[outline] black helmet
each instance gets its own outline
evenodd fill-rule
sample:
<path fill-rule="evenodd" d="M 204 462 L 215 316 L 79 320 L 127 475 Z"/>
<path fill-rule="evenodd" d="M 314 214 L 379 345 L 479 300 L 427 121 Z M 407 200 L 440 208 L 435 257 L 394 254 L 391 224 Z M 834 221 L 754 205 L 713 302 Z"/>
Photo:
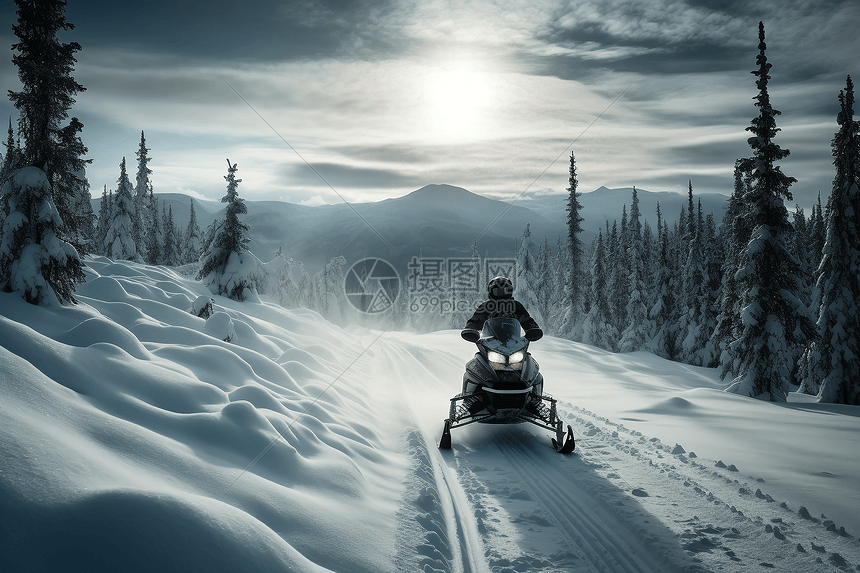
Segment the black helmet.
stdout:
<path fill-rule="evenodd" d="M 494 300 L 503 299 L 508 299 L 512 298 L 514 288 L 511 280 L 506 277 L 501 276 L 497 276 L 490 280 L 488 287 L 488 294 L 489 298 Z"/>

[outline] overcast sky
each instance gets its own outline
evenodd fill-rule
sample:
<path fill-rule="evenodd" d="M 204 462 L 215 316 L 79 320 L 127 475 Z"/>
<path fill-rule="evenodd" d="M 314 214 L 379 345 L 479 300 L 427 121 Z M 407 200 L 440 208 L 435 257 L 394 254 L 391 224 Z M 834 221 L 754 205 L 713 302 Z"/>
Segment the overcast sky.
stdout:
<path fill-rule="evenodd" d="M 68 0 L 67 19 L 77 27 L 61 37 L 82 44 L 74 77 L 87 88 L 71 111 L 85 124 L 83 138 L 93 162 L 88 173 L 94 196 L 106 185 L 115 190 L 122 156 L 133 166 L 141 130 L 147 134 L 155 192 L 183 192 L 218 200 L 224 193 L 227 158 L 239 164 L 240 195 L 251 200 L 273 199 L 309 203 L 376 200 L 403 195 L 429 183 L 448 183 L 490 196 L 512 199 L 531 186 L 528 193 L 563 193 L 567 183 L 569 144 L 576 156 L 581 192 L 601 186 L 684 192 L 690 179 L 696 192 L 731 192 L 734 159 L 750 155 L 745 129 L 757 111 L 753 105 L 758 21 L 766 23 L 772 105 L 781 112 L 777 142 L 792 153 L 780 166 L 796 179 L 795 202 L 808 207 L 820 191 L 827 196 L 833 174 L 829 144 L 837 127 L 838 96 L 848 74 L 860 76 L 860 3 L 856 0 L 620 0 L 567 2 L 435 0 L 161 1 L 130 3 L 96 0 Z M 13 44 L 14 2 L 3 0 L 1 42 Z M 0 65 L 4 89 L 19 89 L 10 50 Z M 7 98 L 3 98 L 0 113 L 17 117 Z M 324 178 L 325 182 L 301 160 L 296 151 Z"/>

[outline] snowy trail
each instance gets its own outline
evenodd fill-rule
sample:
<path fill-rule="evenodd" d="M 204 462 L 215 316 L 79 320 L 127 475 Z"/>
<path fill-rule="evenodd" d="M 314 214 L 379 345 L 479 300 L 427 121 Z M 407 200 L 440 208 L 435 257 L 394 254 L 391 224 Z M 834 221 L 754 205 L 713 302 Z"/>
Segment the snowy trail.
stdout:
<path fill-rule="evenodd" d="M 652 556 L 648 543 L 628 528 L 626 522 L 603 501 L 577 483 L 585 474 L 591 473 L 575 456 L 563 457 L 551 449 L 548 433 L 519 426 L 469 427 L 457 431 L 452 451 L 439 451 L 436 445 L 449 398 L 462 375 L 459 359 L 452 356 L 440 361 L 438 355 L 432 369 L 422 368 L 419 364 L 426 364 L 427 350 L 399 341 L 399 357 L 391 367 L 398 377 L 410 376 L 411 383 L 406 390 L 407 399 L 422 436 L 420 443 L 434 469 L 434 488 L 447 515 L 446 539 L 452 548 L 452 571 L 485 572 L 505 570 L 518 571 L 563 571 L 639 573 L 666 571 L 675 568 L 663 558 Z M 404 353 L 415 359 L 415 368 L 402 370 Z M 685 561 L 679 553 L 675 559 Z"/>
<path fill-rule="evenodd" d="M 453 555 L 447 571 L 613 572 L 712 571 L 740 571 L 752 566 L 787 571 L 825 571 L 860 563 L 860 544 L 828 520 L 809 515 L 803 507 L 773 499 L 763 478 L 741 475 L 730 463 L 698 458 L 676 443 L 669 447 L 656 439 L 561 399 L 558 408 L 563 419 L 572 424 L 579 444 L 573 456 L 560 456 L 549 446 L 549 433 L 530 426 L 470 426 L 454 431 L 452 451 L 438 451 L 437 444 L 449 398 L 458 391 L 463 365 L 472 352 L 467 347 L 462 355 L 451 353 L 451 345 L 432 345 L 443 333 L 413 338 L 404 334 L 390 344 L 399 355 L 392 367 L 402 377 L 407 406 L 421 436 L 420 445 L 426 460 L 435 469 L 433 488 L 447 511 L 446 533 Z M 549 364 L 554 357 L 541 356 Z"/>
<path fill-rule="evenodd" d="M 504 433 L 497 438 L 500 451 L 525 482 L 541 484 L 531 490 L 534 496 L 554 519 L 560 529 L 581 554 L 592 570 L 601 572 L 638 573 L 665 571 L 665 566 L 654 562 L 637 538 L 631 534 L 625 534 L 626 524 L 621 521 L 601 503 L 577 484 L 574 473 L 560 471 L 557 461 L 541 455 L 516 435 Z"/>

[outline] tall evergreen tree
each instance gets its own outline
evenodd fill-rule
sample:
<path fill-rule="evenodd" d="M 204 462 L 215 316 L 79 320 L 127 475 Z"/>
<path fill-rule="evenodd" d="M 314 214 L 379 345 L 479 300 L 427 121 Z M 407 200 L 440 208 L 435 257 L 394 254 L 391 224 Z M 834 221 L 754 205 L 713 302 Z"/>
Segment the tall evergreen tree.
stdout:
<path fill-rule="evenodd" d="M 579 214 L 583 207 L 578 198 L 582 195 L 577 191 L 578 185 L 574 152 L 571 152 L 570 160 L 568 196 L 566 209 L 567 213 L 567 247 L 566 251 L 569 257 L 567 273 L 565 280 L 566 301 L 563 303 L 566 309 L 561 328 L 561 332 L 566 335 L 570 335 L 583 318 L 587 296 L 587 285 L 584 279 L 587 275 L 584 257 L 584 251 L 581 238 L 583 217 Z M 559 257 L 563 253 L 559 250 Z"/>
<path fill-rule="evenodd" d="M 747 129 L 754 135 L 748 140 L 754 155 L 742 162 L 751 175 L 751 188 L 747 195 L 747 209 L 741 214 L 754 229 L 750 242 L 743 248 L 742 263 L 736 275 L 741 291 L 743 332 L 731 346 L 738 359 L 738 372 L 728 390 L 739 394 L 779 401 L 786 400 L 795 359 L 791 347 L 814 335 L 814 327 L 796 293 L 800 290 L 797 263 L 787 248 L 791 229 L 783 199 L 792 199 L 789 188 L 795 179 L 784 174 L 774 163 L 790 155 L 789 151 L 781 149 L 773 140 L 778 131 L 775 118 L 780 113 L 772 108 L 768 91 L 769 70 L 772 66 L 767 62 L 764 25 L 760 22 L 758 66 L 752 73 L 756 76 L 759 93 L 755 98 L 759 113 Z"/>
<path fill-rule="evenodd" d="M 254 286 L 250 278 L 255 270 L 255 260 L 248 251 L 248 225 L 238 219 L 238 215 L 247 213 L 247 207 L 238 195 L 237 188 L 241 180 L 235 177 L 238 168 L 236 164 L 231 164 L 228 159 L 228 173 L 224 178 L 227 182 L 227 193 L 220 201 L 227 203 L 226 215 L 223 224 L 217 226 L 215 236 L 207 251 L 202 256 L 202 266 L 197 278 L 202 279 L 212 292 L 238 300 L 245 300 L 247 290 L 253 290 Z M 313 299 L 312 282 L 302 266 L 302 277 L 300 289 Z M 312 300 L 307 300 L 302 306 L 310 307 Z"/>
<path fill-rule="evenodd" d="M 817 327 L 821 337 L 811 344 L 814 353 L 820 356 L 820 379 L 813 373 L 813 379 L 803 382 L 807 389 L 821 388 L 818 393 L 820 401 L 860 405 L 860 271 L 860 166 L 860 125 L 854 118 L 854 97 L 853 84 L 849 75 L 845 91 L 839 93 L 840 110 L 837 120 L 840 127 L 833 139 L 832 146 L 836 175 L 833 182 L 826 236 L 818 282 L 821 298 Z"/>
<path fill-rule="evenodd" d="M 137 154 L 137 171 L 134 192 L 136 211 L 134 236 L 136 244 L 144 246 L 141 250 L 142 254 L 146 257 L 146 247 L 149 243 L 147 239 L 147 231 L 152 228 L 153 223 L 150 198 L 154 192 L 149 177 L 153 171 L 147 166 L 151 159 L 148 155 L 149 149 L 146 145 L 144 132 L 141 130 L 141 137 Z"/>
<path fill-rule="evenodd" d="M 66 44 L 59 42 L 56 32 L 75 28 L 65 18 L 65 0 L 16 0 L 18 20 L 12 29 L 19 41 L 14 44 L 12 61 L 17 67 L 22 91 L 7 91 L 11 101 L 19 112 L 18 133 L 24 140 L 24 147 L 20 152 L 19 167 L 29 166 L 38 169 L 44 177 L 30 169 L 7 180 L 9 215 L 4 222 L 0 260 L 0 282 L 5 290 L 20 291 L 27 301 L 37 303 L 50 298 L 49 289 L 62 301 L 73 302 L 76 284 L 83 281 L 82 261 L 67 239 L 66 229 L 75 222 L 71 212 L 73 201 L 67 186 L 68 176 L 82 170 L 85 163 L 79 154 L 86 151 L 77 135 L 81 125 L 75 118 L 66 128 L 61 126 L 74 102 L 74 95 L 84 89 L 71 75 L 80 45 L 74 42 Z"/>
<path fill-rule="evenodd" d="M 135 206 L 132 186 L 127 176 L 125 156 L 123 158 L 120 167 L 120 176 L 117 181 L 118 189 L 113 201 L 110 225 L 106 233 L 104 247 L 106 256 L 116 260 L 138 260 L 137 248 L 133 235 L 133 223 L 135 215 Z"/>

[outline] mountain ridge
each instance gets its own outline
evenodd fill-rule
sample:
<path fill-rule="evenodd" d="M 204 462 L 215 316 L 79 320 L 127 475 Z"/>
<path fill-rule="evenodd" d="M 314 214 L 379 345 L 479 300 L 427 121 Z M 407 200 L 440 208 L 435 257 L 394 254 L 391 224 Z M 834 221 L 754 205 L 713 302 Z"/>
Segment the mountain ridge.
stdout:
<path fill-rule="evenodd" d="M 244 220 L 250 225 L 251 251 L 262 260 L 267 261 L 280 245 L 285 255 L 303 263 L 310 273 L 318 272 L 332 257 L 343 255 L 349 265 L 365 257 L 377 257 L 388 261 L 404 274 L 412 257 L 471 257 L 473 241 L 478 237 L 478 252 L 483 257 L 513 257 L 526 225 L 530 225 L 532 240 L 537 246 L 546 238 L 554 250 L 559 239 L 566 236 L 567 194 L 529 195 L 511 203 L 477 194 L 457 186 L 431 183 L 403 196 L 374 202 L 330 204 L 311 206 L 285 202 L 244 200 L 249 211 Z M 607 222 L 620 219 L 623 205 L 629 212 L 633 188 L 610 189 L 603 186 L 594 191 L 580 194 L 583 220 L 583 242 L 588 245 Z M 205 229 L 216 217 L 222 217 L 226 204 L 215 201 L 196 199 L 180 194 L 157 194 L 164 207 L 172 208 L 175 224 L 186 226 L 190 216 L 190 204 L 193 199 L 199 224 Z M 671 192 L 653 192 L 637 189 L 643 223 L 656 224 L 656 204 L 660 204 L 663 217 L 671 223 L 687 204 L 687 196 Z M 694 195 L 694 201 L 701 200 L 704 213 L 713 212 L 718 225 L 728 197 L 716 194 Z M 93 199 L 93 206 L 97 213 L 100 199 Z"/>

